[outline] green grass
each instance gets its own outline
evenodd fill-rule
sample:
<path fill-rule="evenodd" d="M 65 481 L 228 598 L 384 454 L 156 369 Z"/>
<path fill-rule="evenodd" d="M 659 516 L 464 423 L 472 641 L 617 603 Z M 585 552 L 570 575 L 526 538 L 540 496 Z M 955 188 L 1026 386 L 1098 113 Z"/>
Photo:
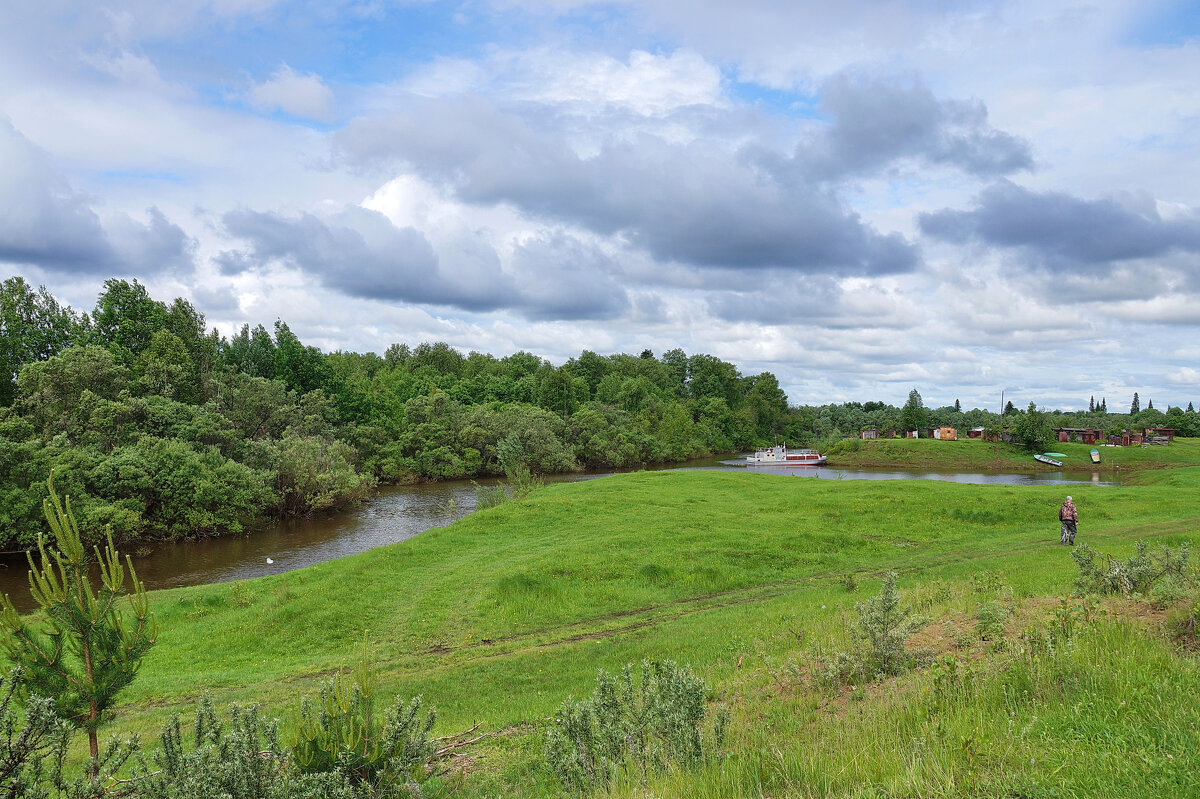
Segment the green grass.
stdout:
<path fill-rule="evenodd" d="M 956 441 L 942 441 L 931 439 L 880 439 L 863 441 L 852 439 L 836 445 L 828 454 L 828 465 L 843 468 L 875 468 L 898 467 L 926 469 L 932 471 L 993 472 L 1031 472 L 1056 471 L 1056 467 L 1034 461 L 1031 453 L 1018 446 L 964 438 Z M 1200 458 L 1200 439 L 1179 439 L 1169 446 L 1113 447 L 1055 442 L 1047 451 L 1065 453 L 1063 469 L 1108 472 L 1169 468 L 1197 463 Z M 1089 453 L 1094 448 L 1100 450 L 1102 461 L 1098 467 L 1092 464 Z"/>
<path fill-rule="evenodd" d="M 1088 631 L 1071 651 L 1022 677 L 1013 629 L 1008 651 L 992 654 L 982 642 L 962 655 L 981 660 L 974 689 L 952 704 L 931 713 L 926 671 L 856 691 L 863 701 L 812 689 L 801 679 L 813 647 L 843 648 L 853 604 L 877 591 L 880 573 L 897 569 L 907 600 L 946 628 L 967 629 L 980 601 L 977 586 L 1003 584 L 1006 600 L 1033 609 L 1020 618 L 1037 624 L 1046 598 L 1068 593 L 1075 569 L 1068 549 L 1057 546 L 1062 486 L 987 486 L 928 481 L 829 481 L 727 472 L 641 472 L 581 483 L 562 483 L 395 545 L 295 572 L 251 581 L 154 592 L 153 605 L 162 633 L 108 729 L 152 735 L 171 712 L 185 712 L 204 691 L 220 704 L 255 701 L 281 716 L 332 671 L 350 662 L 365 633 L 375 644 L 382 695 L 420 693 L 439 710 L 439 735 L 471 726 L 510 731 L 480 747 L 460 795 L 557 795 L 540 758 L 544 722 L 566 697 L 590 692 L 597 668 L 617 669 L 626 662 L 668 657 L 691 665 L 734 712 L 731 757 L 698 773 L 664 775 L 653 795 L 736 796 L 1090 796 L 1103 784 L 1127 787 L 1109 795 L 1185 795 L 1197 763 L 1196 663 L 1135 624 L 1112 622 Z M 1080 541 L 1125 556 L 1139 539 L 1200 544 L 1200 465 L 1144 474 L 1138 486 L 1070 486 L 1080 511 Z M 1188 442 L 1167 448 L 1184 462 L 1200 463 L 1200 448 Z M 856 575 L 857 593 L 843 587 L 847 574 Z"/>

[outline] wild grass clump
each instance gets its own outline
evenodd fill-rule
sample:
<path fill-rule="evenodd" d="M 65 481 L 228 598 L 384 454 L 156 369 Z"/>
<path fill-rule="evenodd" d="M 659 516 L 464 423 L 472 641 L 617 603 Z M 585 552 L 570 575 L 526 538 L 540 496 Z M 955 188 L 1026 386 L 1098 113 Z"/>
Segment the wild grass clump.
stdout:
<path fill-rule="evenodd" d="M 509 494 L 503 485 L 487 486 L 483 486 L 476 484 L 475 489 L 476 506 L 477 510 L 483 510 L 499 506 L 503 504 L 509 500 Z"/>
<path fill-rule="evenodd" d="M 717 712 L 709 735 L 705 735 L 707 685 L 688 668 L 669 660 L 658 662 L 646 660 L 642 662 L 640 679 L 634 680 L 632 664 L 627 664 L 619 676 L 600 670 L 594 695 L 582 701 L 567 700 L 559 710 L 546 738 L 545 756 L 552 773 L 566 790 L 583 791 L 599 788 L 610 789 L 622 773 L 640 782 L 670 766 L 692 768 L 721 752 L 728 723 L 728 712 Z"/>
<path fill-rule="evenodd" d="M 527 496 L 534 490 L 544 485 L 544 479 L 540 476 L 533 474 L 529 466 L 524 446 L 516 433 L 511 433 L 497 443 L 497 455 L 506 477 L 504 484 L 488 487 L 476 485 L 475 490 L 477 509 L 485 509 L 498 506 L 510 500 L 519 500 Z"/>

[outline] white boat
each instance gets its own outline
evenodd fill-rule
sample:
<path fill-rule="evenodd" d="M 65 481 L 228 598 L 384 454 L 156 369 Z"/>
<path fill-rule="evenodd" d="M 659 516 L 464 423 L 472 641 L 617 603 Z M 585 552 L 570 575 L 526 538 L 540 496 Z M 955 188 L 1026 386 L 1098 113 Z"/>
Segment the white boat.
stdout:
<path fill-rule="evenodd" d="M 784 445 L 767 448 L 760 448 L 752 455 L 746 457 L 747 465 L 759 465 L 768 466 L 772 465 L 787 466 L 819 466 L 825 464 L 827 458 L 814 450 L 805 448 L 790 450 Z"/>

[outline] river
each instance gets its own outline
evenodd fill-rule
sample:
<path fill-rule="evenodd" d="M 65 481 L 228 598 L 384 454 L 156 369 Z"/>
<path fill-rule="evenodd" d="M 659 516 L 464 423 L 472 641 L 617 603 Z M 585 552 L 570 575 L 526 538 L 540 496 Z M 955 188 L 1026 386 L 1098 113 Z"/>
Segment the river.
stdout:
<path fill-rule="evenodd" d="M 128 544 L 123 550 L 132 554 L 139 578 L 151 589 L 156 589 L 240 580 L 293 570 L 404 540 L 432 528 L 445 526 L 475 510 L 475 483 L 467 480 L 383 487 L 362 502 L 335 514 L 281 522 L 248 535 L 166 543 L 143 547 Z M 1028 474 L 941 473 L 887 469 L 852 470 L 826 467 L 752 467 L 756 470 L 811 479 L 927 479 L 989 484 L 1043 484 L 1048 482 L 1110 484 L 1111 476 L 1093 472 L 1043 472 Z M 28 564 L 22 555 L 0 558 L 0 592 L 8 593 L 22 613 L 34 607 L 27 580 Z M 746 470 L 744 463 L 713 458 L 660 469 Z M 596 479 L 613 473 L 591 473 L 548 477 L 550 482 Z M 479 484 L 496 484 L 494 480 L 480 480 Z"/>

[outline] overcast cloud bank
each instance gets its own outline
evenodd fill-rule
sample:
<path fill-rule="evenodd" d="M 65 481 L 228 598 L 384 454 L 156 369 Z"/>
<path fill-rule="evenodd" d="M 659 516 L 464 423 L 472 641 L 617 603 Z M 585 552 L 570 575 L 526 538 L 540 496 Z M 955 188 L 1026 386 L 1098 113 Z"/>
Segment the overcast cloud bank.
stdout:
<path fill-rule="evenodd" d="M 126 0 L 104 6 L 56 0 L 16 7 L 0 33 L 0 276 L 20 274 L 87 310 L 106 276 L 138 277 L 160 296 L 189 295 L 221 330 L 283 318 L 308 344 L 364 350 L 429 339 L 502 354 L 526 348 L 558 362 L 583 350 L 712 352 L 749 372 L 774 371 L 793 402 L 882 399 L 899 404 L 914 385 L 932 402 L 995 406 L 1001 388 L 1016 401 L 1077 408 L 1094 396 L 1153 395 L 1157 407 L 1200 400 L 1197 353 L 1178 345 L 1200 334 L 1200 16 L 1184 2 L 1118 2 L 1084 8 L 1063 2 L 933 5 L 909 0 L 824 4 L 537 1 L 409 6 L 350 1 L 316 7 L 284 0 L 195 0 L 170 6 Z"/>

